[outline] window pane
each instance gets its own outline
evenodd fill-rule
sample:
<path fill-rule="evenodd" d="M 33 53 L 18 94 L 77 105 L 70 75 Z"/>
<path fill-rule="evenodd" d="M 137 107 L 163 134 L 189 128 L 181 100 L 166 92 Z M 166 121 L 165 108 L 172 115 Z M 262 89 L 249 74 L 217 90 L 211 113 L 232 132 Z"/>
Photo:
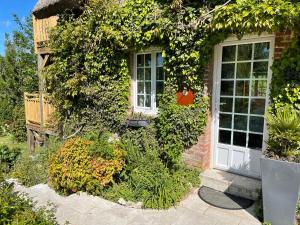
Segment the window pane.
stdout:
<path fill-rule="evenodd" d="M 245 44 L 243 45 L 239 45 L 238 48 L 238 55 L 237 59 L 238 61 L 245 60 L 251 60 L 252 58 L 252 44 Z"/>
<path fill-rule="evenodd" d="M 248 116 L 235 115 L 234 118 L 234 129 L 238 130 L 242 130 L 247 131 Z"/>
<path fill-rule="evenodd" d="M 268 59 L 269 57 L 270 43 L 268 42 L 264 42 L 266 43 L 257 43 L 255 44 L 255 48 L 254 59 Z"/>
<path fill-rule="evenodd" d="M 250 78 L 251 70 L 251 63 L 238 63 L 237 66 L 237 71 L 236 78 Z"/>
<path fill-rule="evenodd" d="M 224 130 L 219 130 L 219 143 L 230 144 L 231 144 L 231 133 L 233 132 Z"/>
<path fill-rule="evenodd" d="M 144 96 L 142 95 L 138 95 L 137 100 L 137 105 L 141 107 L 144 107 Z"/>
<path fill-rule="evenodd" d="M 233 100 L 233 98 L 220 98 L 220 111 L 223 112 L 232 112 Z"/>
<path fill-rule="evenodd" d="M 233 144 L 237 146 L 247 147 L 246 146 L 246 133 L 242 132 L 234 132 L 233 140 Z"/>
<path fill-rule="evenodd" d="M 164 74 L 163 69 L 164 68 L 160 67 L 156 69 L 156 80 L 160 80 L 164 81 Z"/>
<path fill-rule="evenodd" d="M 263 139 L 263 135 L 253 134 L 249 133 L 249 136 L 248 147 L 253 149 L 257 149 L 261 150 L 262 149 Z"/>
<path fill-rule="evenodd" d="M 222 128 L 229 128 L 229 130 L 232 126 L 232 115 L 224 114 L 220 114 L 220 119 L 219 126 Z"/>
<path fill-rule="evenodd" d="M 137 71 L 137 80 L 144 80 L 144 69 L 142 68 L 138 68 Z"/>
<path fill-rule="evenodd" d="M 267 81 L 265 80 L 252 80 L 252 84 L 251 93 L 252 96 L 260 96 L 265 97 L 267 92 Z"/>
<path fill-rule="evenodd" d="M 146 107 L 151 107 L 151 95 L 146 95 L 145 106 Z"/>
<path fill-rule="evenodd" d="M 137 66 L 140 67 L 144 67 L 144 55 L 137 55 Z"/>
<path fill-rule="evenodd" d="M 236 98 L 235 101 L 235 113 L 246 113 L 247 115 L 248 111 L 248 105 L 249 99 L 247 98 Z"/>
<path fill-rule="evenodd" d="M 151 80 L 151 68 L 146 68 L 145 71 L 145 80 Z"/>
<path fill-rule="evenodd" d="M 233 63 L 229 64 L 223 64 L 222 67 L 222 73 L 221 78 L 223 79 L 234 78 L 235 64 Z"/>
<path fill-rule="evenodd" d="M 237 81 L 236 84 L 236 94 L 234 95 L 239 96 L 249 96 L 249 81 Z"/>
<path fill-rule="evenodd" d="M 253 114 L 263 115 L 265 111 L 265 100 L 263 99 L 252 99 L 251 102 L 251 106 L 250 113 Z"/>
<path fill-rule="evenodd" d="M 160 81 L 156 83 L 156 93 L 158 94 L 162 94 L 164 90 L 164 82 L 160 82 Z"/>
<path fill-rule="evenodd" d="M 145 88 L 146 94 L 151 94 L 151 82 L 145 82 Z"/>
<path fill-rule="evenodd" d="M 145 66 L 147 67 L 151 67 L 151 54 L 146 54 L 145 57 Z"/>
<path fill-rule="evenodd" d="M 233 88 L 234 82 L 232 81 L 222 81 L 221 84 L 221 95 L 227 95 L 232 96 L 233 94 Z"/>
<path fill-rule="evenodd" d="M 138 82 L 138 84 L 137 86 L 139 87 L 137 89 L 139 90 L 137 90 L 138 94 L 143 94 L 144 92 L 144 82 Z"/>
<path fill-rule="evenodd" d="M 235 61 L 236 50 L 236 46 L 225 46 L 227 47 L 223 47 L 223 55 L 222 60 L 223 62 L 230 61 Z"/>
<path fill-rule="evenodd" d="M 263 117 L 251 116 L 250 119 L 249 129 L 250 131 L 263 133 L 264 125 L 264 119 Z"/>
<path fill-rule="evenodd" d="M 156 58 L 157 56 L 156 61 L 156 66 L 159 67 L 163 66 L 163 62 L 162 53 L 157 53 Z"/>
<path fill-rule="evenodd" d="M 253 69 L 253 77 L 256 78 L 265 78 L 265 79 L 267 78 L 268 70 L 268 62 L 254 62 Z"/>

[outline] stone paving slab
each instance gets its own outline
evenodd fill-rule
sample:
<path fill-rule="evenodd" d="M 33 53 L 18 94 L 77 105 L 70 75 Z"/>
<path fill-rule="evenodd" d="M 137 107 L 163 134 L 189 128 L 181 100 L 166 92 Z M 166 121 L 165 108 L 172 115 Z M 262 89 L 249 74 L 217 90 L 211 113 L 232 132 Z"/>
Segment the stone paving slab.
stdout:
<path fill-rule="evenodd" d="M 209 205 L 201 200 L 198 196 L 196 190 L 189 194 L 178 206 L 165 210 L 135 209 L 126 207 L 106 200 L 99 197 L 92 196 L 85 193 L 74 194 L 70 196 L 60 196 L 46 184 L 42 184 L 27 188 L 19 184 L 15 183 L 15 191 L 26 193 L 37 202 L 38 206 L 45 206 L 50 202 L 57 206 L 56 218 L 59 223 L 63 225 L 67 221 L 73 225 L 258 225 L 262 224 L 250 213 L 254 209 L 244 210 L 226 210 L 217 208 Z"/>

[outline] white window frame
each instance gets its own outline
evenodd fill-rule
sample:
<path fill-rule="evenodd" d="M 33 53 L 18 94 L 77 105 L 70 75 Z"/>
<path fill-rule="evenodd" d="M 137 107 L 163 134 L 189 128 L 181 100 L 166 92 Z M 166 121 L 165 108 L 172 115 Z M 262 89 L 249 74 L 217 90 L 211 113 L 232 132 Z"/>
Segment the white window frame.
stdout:
<path fill-rule="evenodd" d="M 132 86 L 132 93 L 133 111 L 136 113 L 143 113 L 143 114 L 156 116 L 158 112 L 158 109 L 156 103 L 156 57 L 157 53 L 162 53 L 162 49 L 160 48 L 153 47 L 143 51 L 141 51 L 134 53 L 133 73 Z M 138 106 L 137 101 L 137 56 L 140 55 L 144 55 L 147 54 L 151 54 L 151 107 L 142 107 Z"/>

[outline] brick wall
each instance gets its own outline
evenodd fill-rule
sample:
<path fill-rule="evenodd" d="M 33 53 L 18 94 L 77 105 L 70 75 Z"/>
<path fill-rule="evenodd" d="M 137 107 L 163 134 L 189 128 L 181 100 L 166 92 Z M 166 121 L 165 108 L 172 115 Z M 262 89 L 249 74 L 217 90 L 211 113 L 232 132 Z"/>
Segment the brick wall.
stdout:
<path fill-rule="evenodd" d="M 212 120 L 211 111 L 211 105 L 208 114 L 208 118 L 207 125 L 205 129 L 203 134 L 199 138 L 197 144 L 193 146 L 184 153 L 183 157 L 186 164 L 190 166 L 199 168 L 206 169 L 210 168 L 212 152 L 211 141 L 211 124 Z M 284 49 L 288 47 L 292 39 L 293 32 L 288 31 L 286 32 L 280 32 L 275 34 L 275 41 L 274 58 L 279 59 Z M 205 92 L 207 96 L 211 99 L 212 94 L 213 74 L 213 59 L 208 66 L 206 70 L 205 77 Z"/>
<path fill-rule="evenodd" d="M 212 101 L 211 101 L 213 82 L 213 60 L 211 59 L 209 64 L 206 69 L 204 78 L 205 90 L 205 94 L 210 100 L 210 105 L 208 113 L 208 117 L 207 124 L 202 135 L 199 138 L 197 144 L 193 146 L 185 152 L 183 156 L 184 158 L 184 162 L 188 165 L 192 167 L 202 168 L 203 169 L 207 169 L 210 167 L 211 153 L 211 123 L 212 119 L 211 114 L 211 105 Z"/>

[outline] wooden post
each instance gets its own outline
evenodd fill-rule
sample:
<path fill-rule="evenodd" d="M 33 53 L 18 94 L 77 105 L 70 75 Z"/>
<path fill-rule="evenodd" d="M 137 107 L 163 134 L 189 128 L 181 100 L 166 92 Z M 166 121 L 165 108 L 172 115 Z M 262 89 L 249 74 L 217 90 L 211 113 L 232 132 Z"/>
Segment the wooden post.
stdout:
<path fill-rule="evenodd" d="M 34 133 L 33 135 L 32 129 L 31 131 L 28 127 L 27 129 L 27 142 L 30 154 L 34 154 L 35 146 Z"/>

